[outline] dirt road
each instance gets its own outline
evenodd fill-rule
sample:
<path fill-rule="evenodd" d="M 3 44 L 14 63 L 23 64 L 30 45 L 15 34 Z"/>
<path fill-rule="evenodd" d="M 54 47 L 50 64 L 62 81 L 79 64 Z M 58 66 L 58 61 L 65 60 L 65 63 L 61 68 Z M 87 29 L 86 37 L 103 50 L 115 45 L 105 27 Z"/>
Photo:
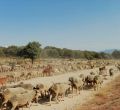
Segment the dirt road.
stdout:
<path fill-rule="evenodd" d="M 113 83 L 109 82 L 108 85 L 104 86 L 99 92 L 94 95 L 93 99 L 89 101 L 85 104 L 81 105 L 83 106 L 78 106 L 76 110 L 120 110 L 120 76 L 118 77 L 117 77 L 111 82 Z"/>
<path fill-rule="evenodd" d="M 53 101 L 51 106 L 49 106 L 49 102 L 48 102 L 41 104 L 35 104 L 33 103 L 31 107 L 31 110 L 75 110 L 76 107 L 81 105 L 88 101 L 89 100 L 93 98 L 94 94 L 95 94 L 97 93 L 93 90 L 85 90 L 81 91 L 81 94 L 73 97 L 74 98 L 67 97 L 63 100 L 65 101 L 63 101 L 58 104 L 57 104 L 54 102 Z M 69 77 L 72 76 L 78 75 L 84 73 L 82 74 L 87 74 L 91 72 L 92 71 L 98 71 L 98 69 L 95 69 L 91 70 L 84 70 L 77 72 L 68 73 L 56 76 L 46 77 L 41 77 L 28 80 L 24 81 L 26 83 L 30 83 L 34 85 L 36 85 L 38 83 L 42 83 L 50 85 L 54 82 L 67 82 Z M 120 73 L 116 73 L 114 77 L 110 78 L 104 82 L 103 86 L 110 82 L 116 77 L 120 75 Z M 28 108 L 24 108 L 24 110 L 28 110 Z M 108 68 L 110 68 L 109 66 Z"/>

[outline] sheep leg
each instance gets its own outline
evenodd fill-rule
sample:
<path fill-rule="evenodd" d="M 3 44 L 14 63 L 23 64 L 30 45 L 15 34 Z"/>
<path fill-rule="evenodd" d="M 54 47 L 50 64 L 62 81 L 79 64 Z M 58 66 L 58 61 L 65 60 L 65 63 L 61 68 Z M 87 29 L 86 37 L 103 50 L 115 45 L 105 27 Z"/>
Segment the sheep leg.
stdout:
<path fill-rule="evenodd" d="M 64 101 L 65 93 L 63 93 L 61 97 L 61 101 Z"/>
<path fill-rule="evenodd" d="M 56 103 L 60 102 L 59 101 L 58 94 L 57 92 L 56 96 L 55 100 L 56 98 Z"/>
<path fill-rule="evenodd" d="M 80 91 L 81 87 L 79 87 L 78 92 L 79 95 L 80 93 Z"/>
<path fill-rule="evenodd" d="M 29 110 L 30 110 L 31 105 L 32 105 L 30 101 L 30 103 L 28 102 L 27 101 L 27 106 Z"/>
<path fill-rule="evenodd" d="M 97 88 L 97 84 L 94 85 L 94 89 L 96 92 Z"/>
<path fill-rule="evenodd" d="M 76 95 L 78 95 L 78 88 L 76 88 Z"/>
<path fill-rule="evenodd" d="M 38 103 L 38 96 L 35 97 L 35 102 Z"/>
<path fill-rule="evenodd" d="M 17 108 L 17 103 L 14 103 L 12 109 L 10 110 L 15 110 L 16 106 Z"/>
<path fill-rule="evenodd" d="M 2 103 L 2 107 L 5 106 L 5 103 L 6 105 L 8 100 L 6 100 Z"/>
<path fill-rule="evenodd" d="M 51 104 L 52 94 L 50 94 L 49 98 L 49 102 L 51 106 Z"/>
<path fill-rule="evenodd" d="M 72 99 L 73 97 L 73 85 L 72 87 Z"/>

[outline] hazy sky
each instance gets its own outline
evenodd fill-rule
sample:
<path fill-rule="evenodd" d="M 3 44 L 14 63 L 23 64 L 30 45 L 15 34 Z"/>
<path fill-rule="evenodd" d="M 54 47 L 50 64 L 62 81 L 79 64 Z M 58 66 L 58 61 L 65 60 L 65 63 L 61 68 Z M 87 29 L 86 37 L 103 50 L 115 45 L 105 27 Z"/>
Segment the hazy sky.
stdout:
<path fill-rule="evenodd" d="M 83 49 L 92 50 L 102 50 L 106 49 L 115 48 L 120 49 L 120 0 L 0 0 L 0 45 L 2 46 L 13 45 L 22 45 L 26 44 L 30 41 L 38 41 L 44 46 L 50 45 L 51 46 L 55 46 L 63 48 L 80 49 L 85 50 Z"/>

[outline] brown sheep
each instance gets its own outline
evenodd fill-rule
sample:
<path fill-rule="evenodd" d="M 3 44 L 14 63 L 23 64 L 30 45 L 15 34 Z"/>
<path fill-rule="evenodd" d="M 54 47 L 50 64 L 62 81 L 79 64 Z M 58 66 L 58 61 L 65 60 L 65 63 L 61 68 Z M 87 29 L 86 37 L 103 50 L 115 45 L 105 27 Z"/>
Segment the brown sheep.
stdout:
<path fill-rule="evenodd" d="M 94 83 L 93 81 L 94 85 L 94 90 L 98 90 L 99 86 L 101 87 L 101 86 L 103 82 L 103 76 L 101 75 L 96 75 L 94 78 Z"/>
<path fill-rule="evenodd" d="M 87 87 L 89 85 L 93 86 L 94 79 L 95 75 L 93 74 L 89 74 L 91 75 L 87 75 L 85 78 L 85 84 L 87 84 Z"/>
<path fill-rule="evenodd" d="M 51 105 L 51 100 L 55 95 L 55 99 L 58 104 L 58 101 L 60 101 L 59 98 L 59 96 L 65 97 L 63 96 L 67 95 L 68 90 L 69 92 L 70 87 L 71 86 L 66 83 L 56 83 L 54 84 L 49 88 L 50 99 L 50 103 Z"/>
<path fill-rule="evenodd" d="M 115 69 L 111 68 L 109 70 L 109 75 L 112 76 L 114 75 L 114 70 Z"/>
<path fill-rule="evenodd" d="M 49 94 L 48 93 L 49 86 L 44 84 L 37 84 L 35 88 L 38 90 L 39 90 L 40 93 L 42 98 L 47 98 L 45 97 Z"/>
<path fill-rule="evenodd" d="M 2 105 L 6 104 L 10 98 L 16 94 L 23 93 L 27 91 L 23 88 L 19 87 L 20 88 L 9 88 L 5 89 L 2 93 L 3 98 L 4 96 L 4 101 Z"/>
<path fill-rule="evenodd" d="M 38 97 L 36 91 L 32 90 L 30 91 L 28 91 L 24 93 L 16 94 L 9 99 L 9 103 L 13 104 L 12 105 L 12 109 L 10 110 L 15 110 L 17 106 L 18 107 L 21 106 L 21 107 L 25 105 L 28 107 L 28 104 L 29 106 L 31 102 Z"/>
<path fill-rule="evenodd" d="M 78 76 L 79 77 L 70 77 L 69 80 L 71 84 L 72 89 L 72 93 L 73 93 L 73 89 L 76 89 L 76 93 L 78 94 L 78 91 L 80 95 L 80 90 L 83 89 L 84 81 L 83 83 L 83 78 L 82 78 Z"/>

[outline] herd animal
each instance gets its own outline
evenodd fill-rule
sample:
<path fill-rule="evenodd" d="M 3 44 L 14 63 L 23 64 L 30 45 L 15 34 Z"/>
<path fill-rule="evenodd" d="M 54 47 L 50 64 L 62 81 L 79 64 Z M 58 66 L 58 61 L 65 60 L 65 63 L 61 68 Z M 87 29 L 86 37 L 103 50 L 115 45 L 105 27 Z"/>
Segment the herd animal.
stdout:
<path fill-rule="evenodd" d="M 73 93 L 74 88 L 76 90 L 76 94 L 78 94 L 79 93 L 80 95 L 80 91 L 83 87 L 84 83 L 82 78 L 80 77 L 70 77 L 69 80 L 71 84 L 72 92 Z"/>
<path fill-rule="evenodd" d="M 73 94 L 77 94 L 76 95 L 80 94 L 81 89 L 82 90 L 84 90 L 85 87 L 91 87 L 95 90 L 98 90 L 102 85 L 104 81 L 104 75 L 100 74 L 101 68 L 99 68 L 99 72 L 90 72 L 90 73 L 86 75 L 82 74 L 74 76 L 69 77 L 67 82 L 65 83 L 54 83 L 50 86 L 49 86 L 45 84 L 41 84 L 41 83 L 34 86 L 32 84 L 28 84 L 21 82 L 15 85 L 9 86 L 5 86 L 3 87 L 1 92 L 0 95 L 1 109 L 6 108 L 11 110 L 15 110 L 18 108 L 26 106 L 26 107 L 30 108 L 32 102 L 33 103 L 39 103 L 39 100 L 42 99 L 48 99 L 49 101 L 50 106 L 53 99 L 57 103 L 65 99 L 63 98 L 66 97 L 70 94 L 71 94 L 73 98 Z M 114 68 L 111 68 L 108 70 L 109 74 L 107 75 L 112 76 L 114 75 Z M 0 80 L 1 82 L 1 78 Z"/>
<path fill-rule="evenodd" d="M 14 60 L 9 61 L 1 62 L 0 67 L 0 74 L 2 74 L 7 77 L 8 77 L 8 82 L 10 83 L 14 83 L 23 80 L 25 80 L 37 77 L 50 76 L 54 75 L 63 74 L 69 72 L 77 71 L 87 69 L 91 69 L 101 67 L 101 71 L 100 72 L 101 74 L 105 74 L 104 66 L 105 67 L 107 65 L 115 65 L 113 64 L 117 61 L 109 60 L 91 60 L 93 61 L 73 59 L 72 60 L 68 59 L 50 59 L 44 60 L 46 59 L 41 59 L 40 62 L 35 62 L 33 66 L 29 60 L 20 60 L 20 62 L 17 58 L 14 62 Z M 117 63 L 119 70 L 119 62 L 118 65 Z"/>
<path fill-rule="evenodd" d="M 51 100 L 54 96 L 57 103 L 60 101 L 59 97 L 60 95 L 63 99 L 65 97 L 70 89 L 70 86 L 66 83 L 56 83 L 54 84 L 50 87 L 48 91 L 49 91 L 50 97 L 49 96 L 50 100 L 49 99 L 51 105 Z"/>

